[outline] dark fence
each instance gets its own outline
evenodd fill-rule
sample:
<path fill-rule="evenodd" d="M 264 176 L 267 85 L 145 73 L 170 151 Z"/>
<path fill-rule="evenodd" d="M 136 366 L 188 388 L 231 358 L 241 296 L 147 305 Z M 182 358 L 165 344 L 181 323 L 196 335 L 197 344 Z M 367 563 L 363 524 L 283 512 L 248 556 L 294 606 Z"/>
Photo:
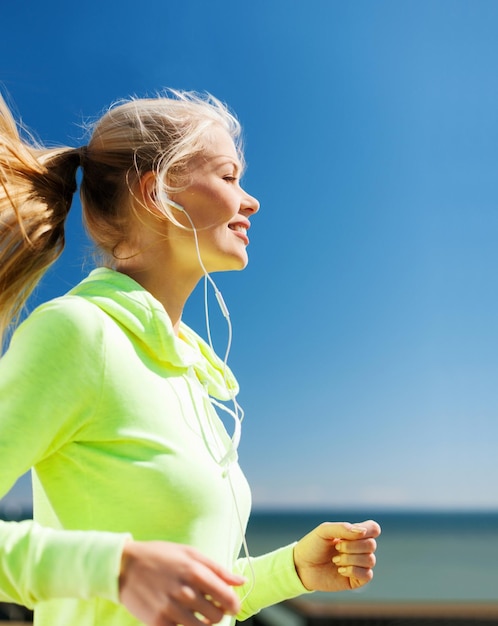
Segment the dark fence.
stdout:
<path fill-rule="evenodd" d="M 387 603 L 327 604 L 298 599 L 282 603 L 265 609 L 255 616 L 243 622 L 237 622 L 238 626 L 451 626 L 498 626 L 498 603 L 454 603 L 450 604 L 434 603 Z M 14 626 L 30 626 L 32 619 L 32 612 L 16 604 L 0 603 L 0 621 L 9 622 Z"/>
<path fill-rule="evenodd" d="M 239 626 L 451 626 L 498 626 L 498 603 L 454 603 L 450 604 L 434 603 L 389 603 L 367 604 L 323 604 L 300 600 L 293 600 L 265 609 L 255 616 L 239 624 Z"/>
<path fill-rule="evenodd" d="M 32 622 L 33 618 L 33 612 L 26 608 L 15 604 L 5 603 L 0 603 L 0 621 L 20 622 L 24 622 L 28 623 Z"/>

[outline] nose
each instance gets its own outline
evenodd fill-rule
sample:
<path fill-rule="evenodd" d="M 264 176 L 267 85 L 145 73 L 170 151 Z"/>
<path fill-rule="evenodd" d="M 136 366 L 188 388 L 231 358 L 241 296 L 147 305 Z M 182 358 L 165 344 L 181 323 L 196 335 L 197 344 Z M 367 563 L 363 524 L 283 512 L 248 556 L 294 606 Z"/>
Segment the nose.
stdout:
<path fill-rule="evenodd" d="M 259 211 L 260 205 L 259 201 L 254 197 L 247 193 L 248 192 L 243 191 L 243 198 L 241 204 L 241 211 L 249 214 L 253 214 Z"/>

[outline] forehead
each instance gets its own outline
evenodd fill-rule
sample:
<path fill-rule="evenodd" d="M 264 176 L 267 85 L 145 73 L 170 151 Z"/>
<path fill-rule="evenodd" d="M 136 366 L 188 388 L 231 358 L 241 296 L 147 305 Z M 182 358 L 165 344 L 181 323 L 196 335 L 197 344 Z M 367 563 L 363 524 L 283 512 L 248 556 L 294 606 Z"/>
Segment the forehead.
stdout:
<path fill-rule="evenodd" d="M 229 133 L 223 128 L 219 126 L 214 126 L 206 133 L 205 146 L 200 156 L 202 161 L 212 163 L 216 162 L 231 161 L 236 165 L 238 169 L 242 169 L 240 158 L 233 140 Z"/>

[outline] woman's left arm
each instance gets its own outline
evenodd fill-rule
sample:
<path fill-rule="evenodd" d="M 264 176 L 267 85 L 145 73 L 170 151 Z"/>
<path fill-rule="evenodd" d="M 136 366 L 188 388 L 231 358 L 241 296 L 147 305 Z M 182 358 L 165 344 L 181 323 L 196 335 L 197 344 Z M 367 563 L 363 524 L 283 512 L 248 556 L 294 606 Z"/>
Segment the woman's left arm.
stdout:
<path fill-rule="evenodd" d="M 253 615 L 265 607 L 313 591 L 341 591 L 354 589 L 367 583 L 372 578 L 375 561 L 376 538 L 380 533 L 380 527 L 376 522 L 368 521 L 361 524 L 351 524 L 346 522 L 322 523 L 299 541 L 266 554 L 248 559 L 240 558 L 236 565 L 236 571 L 248 580 L 244 585 L 235 589 L 242 601 L 241 610 L 237 617 L 241 621 Z"/>

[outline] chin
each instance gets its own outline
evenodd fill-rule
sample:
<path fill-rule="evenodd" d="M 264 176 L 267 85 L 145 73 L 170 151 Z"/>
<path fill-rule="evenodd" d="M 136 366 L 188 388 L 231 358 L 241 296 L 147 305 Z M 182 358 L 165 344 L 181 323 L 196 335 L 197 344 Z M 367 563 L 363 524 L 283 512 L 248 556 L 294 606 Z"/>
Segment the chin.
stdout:
<path fill-rule="evenodd" d="M 243 264 L 241 263 L 237 265 L 232 264 L 231 266 L 226 266 L 222 268 L 212 269 L 214 270 L 209 270 L 209 273 L 218 273 L 225 272 L 240 271 L 244 270 L 247 266 L 247 262 Z"/>
<path fill-rule="evenodd" d="M 212 264 L 206 264 L 206 268 L 209 273 L 213 272 L 217 272 L 238 271 L 245 269 L 248 264 L 248 254 L 238 254 L 236 255 L 226 255 L 223 259 L 219 258 L 216 262 L 215 260 Z"/>
<path fill-rule="evenodd" d="M 244 258 L 240 258 L 236 260 L 232 269 L 235 271 L 239 271 L 244 269 L 247 267 L 248 263 L 248 258 L 246 255 Z"/>

